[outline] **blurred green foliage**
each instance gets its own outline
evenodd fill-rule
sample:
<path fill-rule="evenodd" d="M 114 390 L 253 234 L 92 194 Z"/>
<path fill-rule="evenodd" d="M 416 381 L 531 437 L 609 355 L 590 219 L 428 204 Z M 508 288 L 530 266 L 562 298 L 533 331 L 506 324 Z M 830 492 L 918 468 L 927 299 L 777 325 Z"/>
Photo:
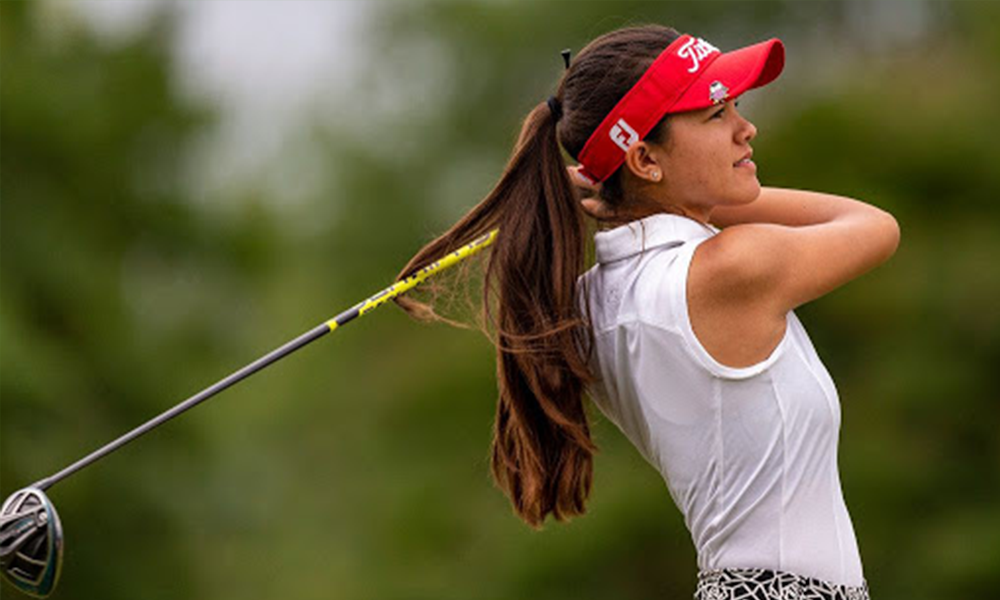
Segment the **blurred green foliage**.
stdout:
<path fill-rule="evenodd" d="M 661 21 L 730 49 L 778 34 L 790 48 L 787 73 L 765 92 L 749 95 L 745 111 L 760 127 L 755 152 L 765 184 L 816 189 L 860 198 L 891 210 L 902 224 L 902 245 L 890 263 L 799 312 L 839 386 L 843 407 L 840 468 L 870 587 L 876 600 L 986 600 L 1000 587 L 1000 376 L 1000 154 L 992 112 L 1000 93 L 1000 13 L 992 2 L 920 3 L 932 20 L 911 37 L 884 35 L 901 3 L 880 3 L 881 21 L 854 2 L 382 3 L 369 36 L 371 68 L 355 93 L 360 103 L 387 93 L 386 82 L 414 72 L 409 53 L 430 47 L 446 61 L 435 74 L 450 93 L 404 98 L 411 108 L 391 117 L 374 109 L 359 131 L 371 144 L 327 124 L 313 132 L 337 181 L 310 199 L 304 212 L 335 217 L 302 233 L 244 181 L 232 211 L 212 211 L 187 196 L 185 154 L 199 134 L 220 118 L 215 109 L 182 100 L 173 85 L 168 48 L 173 26 L 169 13 L 127 44 L 107 45 L 80 27 L 45 33 L 34 3 L 4 2 L 0 5 L 0 268 L 0 473 L 4 495 L 50 473 L 387 284 L 414 251 L 489 191 L 503 167 L 523 116 L 553 90 L 562 67 L 559 52 L 626 23 Z M 492 348 L 476 333 L 412 323 L 396 309 L 385 309 L 273 368 L 53 489 L 68 540 L 62 581 L 54 598 L 620 598 L 691 598 L 697 569 L 689 535 L 660 478 L 595 410 L 596 482 L 587 517 L 535 533 L 519 522 L 488 478 L 488 447 L 495 400 Z"/>

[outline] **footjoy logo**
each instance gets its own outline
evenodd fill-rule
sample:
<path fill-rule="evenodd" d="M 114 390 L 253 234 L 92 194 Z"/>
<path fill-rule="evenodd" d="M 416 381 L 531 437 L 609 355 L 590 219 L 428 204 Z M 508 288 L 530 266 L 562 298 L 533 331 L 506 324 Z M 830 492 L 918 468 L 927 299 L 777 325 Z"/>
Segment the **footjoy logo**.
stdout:
<path fill-rule="evenodd" d="M 638 133 L 621 117 L 611 129 L 609 133 L 611 140 L 624 151 L 628 150 L 630 146 L 638 140 Z"/>
<path fill-rule="evenodd" d="M 713 52 L 719 52 L 719 49 L 715 47 L 706 41 L 700 38 L 693 38 L 689 40 L 678 50 L 677 55 L 682 58 L 691 58 L 692 65 L 688 72 L 693 73 L 697 71 L 700 67 L 700 61 Z"/>

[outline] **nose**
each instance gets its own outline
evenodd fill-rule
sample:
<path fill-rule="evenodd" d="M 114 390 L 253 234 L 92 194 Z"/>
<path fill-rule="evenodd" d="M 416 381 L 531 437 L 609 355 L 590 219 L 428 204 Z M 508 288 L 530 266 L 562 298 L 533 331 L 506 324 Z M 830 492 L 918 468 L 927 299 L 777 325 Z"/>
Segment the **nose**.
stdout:
<path fill-rule="evenodd" d="M 742 126 L 739 130 L 738 136 L 741 143 L 747 143 L 756 137 L 757 133 L 757 128 L 753 123 L 746 119 L 740 117 L 742 121 Z"/>
<path fill-rule="evenodd" d="M 757 133 L 757 129 L 755 125 L 740 114 L 736 108 L 736 102 L 734 102 L 731 110 L 737 117 L 739 122 L 739 126 L 736 132 L 737 140 L 740 144 L 747 143 L 756 137 Z"/>

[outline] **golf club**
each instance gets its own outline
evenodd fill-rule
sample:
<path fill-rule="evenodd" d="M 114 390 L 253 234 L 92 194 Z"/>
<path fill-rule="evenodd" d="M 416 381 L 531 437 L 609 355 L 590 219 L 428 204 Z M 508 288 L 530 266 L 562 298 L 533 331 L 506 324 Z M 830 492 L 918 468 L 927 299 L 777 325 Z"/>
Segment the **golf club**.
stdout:
<path fill-rule="evenodd" d="M 0 571 L 5 579 L 24 593 L 38 597 L 47 597 L 56 586 L 60 572 L 63 549 L 62 527 L 56 510 L 44 492 L 53 485 L 109 454 L 131 441 L 312 342 L 415 287 L 428 278 L 476 253 L 493 243 L 499 230 L 493 230 L 430 264 L 276 349 L 54 474 L 12 494 L 0 508 Z"/>

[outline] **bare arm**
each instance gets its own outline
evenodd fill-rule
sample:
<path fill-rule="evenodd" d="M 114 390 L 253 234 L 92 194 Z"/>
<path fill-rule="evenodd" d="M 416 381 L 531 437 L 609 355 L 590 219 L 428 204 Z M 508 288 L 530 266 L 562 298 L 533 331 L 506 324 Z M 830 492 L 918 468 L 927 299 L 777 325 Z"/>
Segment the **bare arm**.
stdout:
<path fill-rule="evenodd" d="M 841 196 L 811 191 L 763 187 L 757 199 L 748 205 L 715 207 L 709 219 L 724 231 L 700 247 L 694 258 L 692 269 L 695 280 L 706 278 L 706 286 L 697 290 L 711 297 L 735 303 L 747 310 L 750 303 L 767 303 L 759 310 L 781 317 L 789 310 L 818 297 L 857 277 L 885 261 L 894 253 L 899 241 L 899 226 L 890 214 L 869 204 Z M 568 167 L 568 173 L 579 187 L 584 210 L 599 220 L 614 217 L 596 196 L 597 188 L 580 179 L 575 167 Z"/>
<path fill-rule="evenodd" d="M 762 187 L 759 197 L 752 203 L 741 206 L 716 207 L 711 214 L 711 223 L 721 228 L 739 224 L 754 223 L 769 223 L 796 227 L 823 223 L 851 212 L 882 211 L 875 207 L 846 197 L 811 191 L 769 187 Z"/>
<path fill-rule="evenodd" d="M 716 359 L 731 366 L 744 366 L 763 360 L 776 346 L 784 333 L 787 312 L 798 306 L 823 295 L 882 263 L 895 251 L 899 238 L 899 228 L 894 218 L 880 209 L 852 199 L 814 192 L 765 188 L 757 200 L 747 206 L 718 208 L 712 214 L 712 222 L 725 228 L 697 248 L 690 267 L 687 292 L 692 326 L 699 340 Z"/>
<path fill-rule="evenodd" d="M 689 313 L 695 334 L 713 357 L 729 366 L 748 366 L 768 356 L 785 332 L 786 313 L 798 306 L 823 295 L 884 262 L 894 253 L 899 241 L 899 226 L 890 214 L 878 208 L 850 198 L 816 192 L 764 187 L 756 201 L 746 206 L 714 208 L 710 221 L 724 231 L 699 245 L 691 262 L 687 290 Z M 596 219 L 614 217 L 597 197 L 596 188 L 577 178 L 574 167 L 568 169 L 580 189 L 583 209 Z"/>
<path fill-rule="evenodd" d="M 700 263 L 712 289 L 724 295 L 732 293 L 726 285 L 735 285 L 768 303 L 767 312 L 781 314 L 820 296 L 859 276 L 885 261 L 894 253 L 899 241 L 899 226 L 890 214 L 869 204 L 843 197 L 815 192 L 763 187 L 760 197 L 747 206 L 716 208 L 712 214 L 712 222 L 725 229 L 709 243 L 705 243 L 696 255 L 696 264 Z"/>

